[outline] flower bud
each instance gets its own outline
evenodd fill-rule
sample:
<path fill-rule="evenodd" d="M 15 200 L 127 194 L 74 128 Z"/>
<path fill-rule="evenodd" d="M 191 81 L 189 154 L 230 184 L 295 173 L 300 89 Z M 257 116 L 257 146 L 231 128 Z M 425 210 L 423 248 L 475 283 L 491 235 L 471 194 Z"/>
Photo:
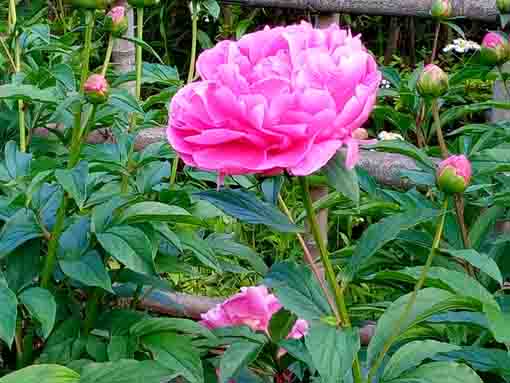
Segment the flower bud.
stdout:
<path fill-rule="evenodd" d="M 510 14 L 510 0 L 497 0 L 496 2 L 498 10 L 499 10 L 500 14 L 506 15 L 504 14 Z"/>
<path fill-rule="evenodd" d="M 362 128 L 358 128 L 353 131 L 352 136 L 354 139 L 361 140 L 367 140 L 369 137 L 368 131 L 366 129 Z"/>
<path fill-rule="evenodd" d="M 463 155 L 456 156 L 451 156 L 439 164 L 437 172 L 437 185 L 440 190 L 448 194 L 459 193 L 463 193 L 469 185 L 472 173 L 471 165 L 468 159 Z"/>
<path fill-rule="evenodd" d="M 484 64 L 489 65 L 502 65 L 507 61 L 509 57 L 509 53 L 510 49 L 509 42 L 506 36 L 501 33 L 497 32 L 488 32 L 485 36 L 482 42 L 481 49 L 481 59 Z"/>
<path fill-rule="evenodd" d="M 147 7 L 154 6 L 159 4 L 160 0 L 128 0 L 128 4 L 133 7 L 136 8 L 142 8 Z"/>
<path fill-rule="evenodd" d="M 109 86 L 107 81 L 103 75 L 97 74 L 92 74 L 87 80 L 84 85 L 84 89 L 87 100 L 92 104 L 100 104 L 106 102 L 108 98 L 109 94 Z"/>
<path fill-rule="evenodd" d="M 450 0 L 434 0 L 431 7 L 431 11 L 430 12 L 432 17 L 436 19 L 446 19 L 452 16 L 452 6 Z"/>
<path fill-rule="evenodd" d="M 126 31 L 128 27 L 128 21 L 126 15 L 126 11 L 125 7 L 121 6 L 116 6 L 110 10 L 107 14 L 105 18 L 105 30 L 111 34 L 116 37 L 121 37 Z"/>
<path fill-rule="evenodd" d="M 78 8 L 93 9 L 104 9 L 108 7 L 112 2 L 112 0 L 65 0 L 66 2 L 74 7 Z"/>
<path fill-rule="evenodd" d="M 425 67 L 418 80 L 417 85 L 417 89 L 419 93 L 422 97 L 437 98 L 445 94 L 448 90 L 449 86 L 449 82 L 447 74 L 443 70 L 434 64 L 430 64 Z"/>

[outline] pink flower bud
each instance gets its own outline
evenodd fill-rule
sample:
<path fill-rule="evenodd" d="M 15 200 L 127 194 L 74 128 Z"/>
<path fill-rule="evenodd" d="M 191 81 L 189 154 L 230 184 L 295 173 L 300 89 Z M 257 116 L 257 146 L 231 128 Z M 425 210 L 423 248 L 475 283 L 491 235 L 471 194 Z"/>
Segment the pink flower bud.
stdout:
<path fill-rule="evenodd" d="M 451 156 L 439 164 L 437 172 L 437 184 L 440 190 L 448 194 L 459 193 L 463 193 L 469 185 L 472 173 L 471 165 L 468 159 L 463 155 L 458 155 L 454 156 Z"/>
<path fill-rule="evenodd" d="M 445 19 L 451 17 L 452 11 L 452 6 L 450 2 L 450 0 L 434 0 L 431 7 L 431 12 L 430 12 L 432 17 L 438 19 Z"/>
<path fill-rule="evenodd" d="M 124 34 L 128 27 L 128 21 L 126 15 L 126 11 L 125 7 L 121 6 L 116 6 L 109 11 L 105 18 L 105 31 L 112 33 L 116 37 L 120 37 Z"/>
<path fill-rule="evenodd" d="M 354 139 L 361 140 L 367 140 L 369 136 L 367 130 L 363 128 L 359 128 L 354 130 L 352 136 Z"/>
<path fill-rule="evenodd" d="M 92 74 L 87 80 L 84 85 L 84 90 L 88 101 L 93 104 L 100 104 L 106 102 L 108 98 L 109 94 L 109 85 L 105 77 L 99 74 Z"/>
<path fill-rule="evenodd" d="M 500 13 L 501 14 L 505 15 L 506 14 L 510 14 L 510 0 L 497 0 L 496 3 L 497 3 L 497 7 Z"/>
<path fill-rule="evenodd" d="M 484 63 L 488 65 L 501 65 L 507 61 L 509 57 L 509 53 L 510 49 L 508 38 L 504 34 L 497 32 L 488 32 L 485 36 L 482 42 L 481 49 L 481 58 Z"/>
<path fill-rule="evenodd" d="M 445 94 L 448 90 L 449 86 L 449 82 L 447 74 L 439 67 L 433 64 L 430 64 L 425 67 L 418 80 L 417 85 L 417 89 L 419 93 L 422 97 L 437 98 Z"/>

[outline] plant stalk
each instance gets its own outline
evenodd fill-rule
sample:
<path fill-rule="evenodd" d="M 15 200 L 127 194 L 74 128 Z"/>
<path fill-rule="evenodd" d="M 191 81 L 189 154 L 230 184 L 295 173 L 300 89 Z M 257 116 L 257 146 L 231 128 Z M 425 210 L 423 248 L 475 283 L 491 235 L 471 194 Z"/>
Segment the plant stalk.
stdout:
<path fill-rule="evenodd" d="M 441 23 L 438 22 L 436 26 L 432 53 L 430 61 L 430 64 L 433 64 L 435 60 L 437 53 L 438 44 L 439 40 L 439 36 L 441 27 Z"/>
<path fill-rule="evenodd" d="M 141 87 L 143 70 L 142 65 L 142 47 L 139 43 L 136 46 L 136 92 L 135 94 L 137 99 L 140 100 L 141 94 Z M 144 8 L 140 6 L 137 10 L 137 39 L 141 42 L 143 39 L 144 17 Z"/>
<path fill-rule="evenodd" d="M 113 50 L 114 40 L 114 38 L 112 34 L 110 34 L 108 40 L 108 44 L 106 54 L 101 73 L 102 76 L 106 76 L 107 71 L 110 63 Z"/>
<path fill-rule="evenodd" d="M 369 371 L 367 382 L 372 382 L 372 381 L 380 366 L 386 354 L 398 337 L 402 329 L 402 325 L 407 319 L 412 310 L 417 298 L 418 292 L 420 291 L 424 284 L 431 267 L 436 251 L 439 247 L 440 242 L 444 228 L 446 215 L 448 207 L 448 200 L 447 198 L 443 201 L 442 212 L 439 225 L 436 230 L 431 250 L 428 257 L 425 265 L 416 284 L 408 302 L 394 329 L 393 333 L 386 342 L 381 352 Z"/>
<path fill-rule="evenodd" d="M 314 258 L 311 253 L 303 237 L 300 233 L 296 233 L 297 238 L 303 250 L 304 254 L 305 260 L 310 266 L 314 275 L 318 281 L 321 288 L 327 299 L 329 304 L 335 315 L 337 322 L 340 323 L 341 319 L 336 305 L 333 299 L 329 290 L 326 285 L 322 274 L 316 263 Z M 279 193 L 278 200 L 280 205 L 282 209 L 290 221 L 293 223 L 295 222 L 293 217 L 284 200 Z"/>
<path fill-rule="evenodd" d="M 52 278 L 56 263 L 58 243 L 61 234 L 64 228 L 65 220 L 65 216 L 67 204 L 67 198 L 68 198 L 65 194 L 57 212 L 56 220 L 48 245 L 48 251 L 43 268 L 41 280 L 40 284 L 42 288 L 48 289 L 51 278 Z"/>
<path fill-rule="evenodd" d="M 82 66 L 80 81 L 80 96 L 84 97 L 84 86 L 89 74 L 89 70 L 90 54 L 92 42 L 92 37 L 94 26 L 94 12 L 87 10 L 86 13 L 86 25 L 84 46 Z M 74 125 L 72 135 L 70 154 L 70 160 L 68 164 L 68 168 L 73 168 L 78 162 L 81 149 L 82 129 L 82 105 L 80 104 L 75 115 Z"/>
<path fill-rule="evenodd" d="M 198 15 L 196 11 L 194 1 L 197 0 L 192 0 L 191 4 L 192 12 L 192 43 L 190 59 L 190 64 L 188 73 L 187 84 L 189 84 L 193 81 L 195 74 L 196 55 L 197 51 L 198 29 Z M 170 179 L 169 184 L 171 188 L 174 185 L 176 181 L 178 166 L 179 166 L 180 158 L 177 153 L 172 165 L 172 170 Z"/>
<path fill-rule="evenodd" d="M 16 30 L 17 17 L 16 8 L 16 4 L 15 0 L 9 0 L 9 29 L 10 33 L 14 34 L 15 43 L 15 47 L 14 54 L 15 73 L 19 73 L 21 70 L 21 47 L 18 36 Z M 20 152 L 26 152 L 27 148 L 26 139 L 26 127 L 24 109 L 24 103 L 22 100 L 18 100 L 18 124 L 19 128 L 20 148 Z"/>
<path fill-rule="evenodd" d="M 439 145 L 440 146 L 441 156 L 445 159 L 449 157 L 448 151 L 442 131 L 441 123 L 439 113 L 439 104 L 437 99 L 432 100 L 432 110 L 434 121 L 436 133 Z"/>
<path fill-rule="evenodd" d="M 330 286 L 334 293 L 334 297 L 343 327 L 350 328 L 351 324 L 345 301 L 344 290 L 337 281 L 335 273 L 330 259 L 328 250 L 322 237 L 319 226 L 314 213 L 313 204 L 310 193 L 309 183 L 306 177 L 298 177 L 302 190 L 304 204 L 310 226 L 314 239 L 318 246 L 322 263 L 325 269 L 326 277 Z M 354 360 L 352 369 L 354 381 L 356 383 L 362 383 L 362 379 L 361 368 L 358 356 L 356 355 Z"/>
<path fill-rule="evenodd" d="M 510 92 L 506 78 L 505 78 L 503 70 L 501 65 L 498 65 L 497 68 L 499 73 L 508 99 L 510 99 Z"/>
<path fill-rule="evenodd" d="M 98 316 L 99 310 L 99 304 L 103 296 L 103 290 L 97 286 L 93 290 L 91 295 L 87 301 L 85 312 L 84 327 L 83 327 L 85 335 L 88 335 L 93 328 Z"/>

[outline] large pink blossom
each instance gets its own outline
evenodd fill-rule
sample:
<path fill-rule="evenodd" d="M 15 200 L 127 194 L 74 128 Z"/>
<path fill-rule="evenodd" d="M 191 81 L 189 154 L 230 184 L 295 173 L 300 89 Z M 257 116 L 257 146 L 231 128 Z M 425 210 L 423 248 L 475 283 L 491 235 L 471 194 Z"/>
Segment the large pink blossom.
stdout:
<path fill-rule="evenodd" d="M 270 293 L 266 287 L 262 285 L 254 287 L 245 287 L 241 288 L 241 292 L 233 296 L 202 315 L 202 324 L 210 329 L 225 327 L 231 327 L 244 325 L 249 327 L 253 330 L 267 333 L 269 324 L 272 316 L 282 308 L 276 296 Z M 297 319 L 287 338 L 298 339 L 306 335 L 308 330 L 308 322 L 301 319 Z"/>
<path fill-rule="evenodd" d="M 172 100 L 167 133 L 170 143 L 188 165 L 224 174 L 277 173 L 286 170 L 295 175 L 308 175 L 325 165 L 341 146 L 347 146 L 347 167 L 353 167 L 358 159 L 358 140 L 353 137 L 353 132 L 365 123 L 374 105 L 381 76 L 374 58 L 364 47 L 359 36 L 354 36 L 335 25 L 323 30 L 313 28 L 310 24 L 304 22 L 299 25 L 266 29 L 246 35 L 237 42 L 223 41 L 200 55 L 196 67 L 203 80 L 189 85 L 179 91 Z"/>

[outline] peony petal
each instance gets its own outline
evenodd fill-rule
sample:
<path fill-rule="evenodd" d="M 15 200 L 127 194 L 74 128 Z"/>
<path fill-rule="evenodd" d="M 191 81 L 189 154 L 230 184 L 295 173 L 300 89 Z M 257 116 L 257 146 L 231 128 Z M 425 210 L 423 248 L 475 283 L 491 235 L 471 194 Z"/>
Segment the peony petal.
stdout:
<path fill-rule="evenodd" d="M 342 145 L 341 141 L 334 140 L 330 141 L 322 142 L 319 144 L 314 144 L 301 162 L 289 169 L 290 173 L 297 176 L 303 176 L 310 175 L 324 166 L 335 154 Z"/>
<path fill-rule="evenodd" d="M 346 142 L 347 146 L 347 150 L 346 163 L 345 165 L 347 169 L 353 169 L 356 164 L 358 163 L 359 159 L 359 145 L 358 141 L 354 139 L 351 139 Z"/>

